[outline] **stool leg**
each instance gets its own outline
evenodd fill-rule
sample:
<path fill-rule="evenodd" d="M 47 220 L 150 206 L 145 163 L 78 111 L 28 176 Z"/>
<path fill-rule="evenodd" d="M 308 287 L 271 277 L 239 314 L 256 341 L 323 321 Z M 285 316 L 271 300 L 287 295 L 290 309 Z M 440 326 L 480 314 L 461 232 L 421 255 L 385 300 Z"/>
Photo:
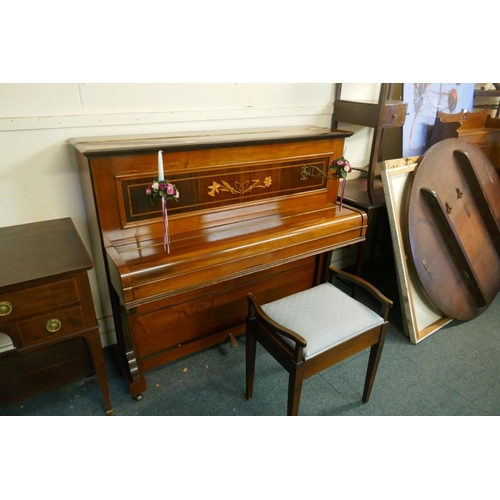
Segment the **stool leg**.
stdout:
<path fill-rule="evenodd" d="M 370 350 L 370 354 L 368 364 L 363 395 L 362 401 L 366 404 L 369 400 L 376 375 L 386 336 L 387 324 L 383 324 L 382 330 L 380 338 L 378 343 L 373 345 Z"/>
<path fill-rule="evenodd" d="M 289 381 L 287 411 L 287 416 L 298 416 L 300 401 L 303 378 L 302 364 L 299 364 L 296 369 L 290 372 Z"/>
<path fill-rule="evenodd" d="M 246 398 L 251 399 L 253 395 L 253 388 L 255 371 L 256 351 L 256 339 L 254 334 L 250 330 L 250 328 L 247 328 L 246 339 Z"/>

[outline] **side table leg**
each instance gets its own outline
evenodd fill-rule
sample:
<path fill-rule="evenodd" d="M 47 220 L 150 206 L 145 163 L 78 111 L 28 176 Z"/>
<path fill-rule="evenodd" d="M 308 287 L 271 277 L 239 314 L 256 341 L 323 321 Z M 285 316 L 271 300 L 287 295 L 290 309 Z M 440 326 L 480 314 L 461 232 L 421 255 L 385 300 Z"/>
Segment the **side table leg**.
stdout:
<path fill-rule="evenodd" d="M 85 336 L 93 362 L 100 388 L 103 399 L 106 415 L 116 415 L 112 407 L 111 402 L 108 382 L 102 346 L 98 328 L 89 332 Z"/>

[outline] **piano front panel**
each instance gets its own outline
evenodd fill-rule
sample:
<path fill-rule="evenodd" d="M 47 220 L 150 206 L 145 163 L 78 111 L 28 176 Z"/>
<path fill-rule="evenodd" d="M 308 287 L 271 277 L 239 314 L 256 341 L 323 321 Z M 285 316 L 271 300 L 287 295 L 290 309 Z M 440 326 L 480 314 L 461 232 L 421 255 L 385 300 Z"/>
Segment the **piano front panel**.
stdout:
<path fill-rule="evenodd" d="M 244 322 L 247 310 L 246 294 L 251 291 L 267 302 L 312 287 L 317 263 L 313 256 L 225 282 L 205 287 L 202 293 L 198 290 L 180 294 L 137 307 L 128 316 L 130 329 L 136 332 L 136 352 L 140 360 L 168 351 L 174 350 L 199 338 L 209 336 L 215 332 L 228 330 L 241 326 Z M 171 359 L 175 358 L 176 353 L 169 353 Z"/>
<path fill-rule="evenodd" d="M 172 200 L 168 202 L 169 217 L 174 218 L 178 215 L 203 210 L 212 210 L 222 207 L 228 207 L 242 203 L 295 194 L 301 194 L 320 189 L 325 190 L 327 181 L 320 177 L 301 178 L 301 168 L 314 168 L 327 174 L 329 166 L 329 156 L 325 156 L 312 159 L 288 160 L 234 165 L 208 172 L 198 171 L 194 173 L 172 173 L 168 178 L 182 194 L 178 201 Z M 160 200 L 154 200 L 152 205 L 145 193 L 146 189 L 155 176 L 148 174 L 116 176 L 117 196 L 121 207 L 122 228 L 131 227 L 156 218 L 157 220 L 162 217 Z M 164 160 L 168 163 L 168 154 Z"/>
<path fill-rule="evenodd" d="M 344 139 L 334 138 L 333 140 L 302 143 L 265 145 L 260 147 L 245 145 L 208 151 L 163 151 L 164 177 L 176 185 L 180 193 L 179 202 L 168 201 L 169 225 L 171 234 L 183 233 L 195 227 L 204 228 L 226 223 L 233 216 L 233 210 L 253 208 L 245 217 L 252 218 L 264 211 L 282 212 L 281 204 L 287 206 L 294 198 L 294 206 L 305 201 L 310 205 L 335 202 L 339 181 L 312 177 L 305 178 L 300 174 L 303 166 L 313 166 L 327 173 L 330 162 L 342 153 Z M 141 238 L 151 233 L 161 235 L 162 231 L 161 209 L 159 201 L 152 206 L 145 192 L 147 185 L 158 177 L 158 154 L 137 154 L 132 156 L 105 156 L 91 160 L 93 184 L 98 187 L 94 194 L 102 230 L 113 244 L 125 238 Z"/>

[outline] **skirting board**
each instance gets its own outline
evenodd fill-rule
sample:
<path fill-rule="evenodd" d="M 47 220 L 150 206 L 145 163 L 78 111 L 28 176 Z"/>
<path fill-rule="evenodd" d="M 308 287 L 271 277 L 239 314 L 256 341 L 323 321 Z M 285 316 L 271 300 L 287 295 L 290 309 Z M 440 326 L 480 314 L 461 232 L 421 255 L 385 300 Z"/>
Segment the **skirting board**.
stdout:
<path fill-rule="evenodd" d="M 382 178 L 389 220 L 400 294 L 404 331 L 412 343 L 416 344 L 428 336 L 452 321 L 452 319 L 442 316 L 430 302 L 420 289 L 416 273 L 408 266 L 401 226 L 403 198 L 409 177 L 416 167 L 420 157 L 411 157 L 403 159 L 388 160 L 383 163 Z"/>

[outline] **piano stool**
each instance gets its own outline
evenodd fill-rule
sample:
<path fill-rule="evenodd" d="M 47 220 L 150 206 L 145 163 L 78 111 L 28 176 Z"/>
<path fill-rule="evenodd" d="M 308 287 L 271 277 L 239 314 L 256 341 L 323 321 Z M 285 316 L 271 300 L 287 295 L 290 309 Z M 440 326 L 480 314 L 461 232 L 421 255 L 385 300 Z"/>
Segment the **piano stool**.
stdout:
<path fill-rule="evenodd" d="M 252 399 L 255 371 L 256 345 L 258 341 L 289 373 L 287 415 L 292 416 L 298 415 L 302 385 L 303 380 L 371 346 L 362 401 L 368 403 L 384 344 L 388 323 L 388 315 L 392 302 L 371 285 L 360 278 L 334 268 L 329 267 L 329 281 L 312 288 L 263 305 L 258 300 L 251 292 L 248 296 L 249 309 L 246 321 L 247 327 L 246 352 L 246 399 Z M 379 314 L 356 300 L 334 285 L 337 277 L 369 292 L 376 300 L 380 309 Z"/>

